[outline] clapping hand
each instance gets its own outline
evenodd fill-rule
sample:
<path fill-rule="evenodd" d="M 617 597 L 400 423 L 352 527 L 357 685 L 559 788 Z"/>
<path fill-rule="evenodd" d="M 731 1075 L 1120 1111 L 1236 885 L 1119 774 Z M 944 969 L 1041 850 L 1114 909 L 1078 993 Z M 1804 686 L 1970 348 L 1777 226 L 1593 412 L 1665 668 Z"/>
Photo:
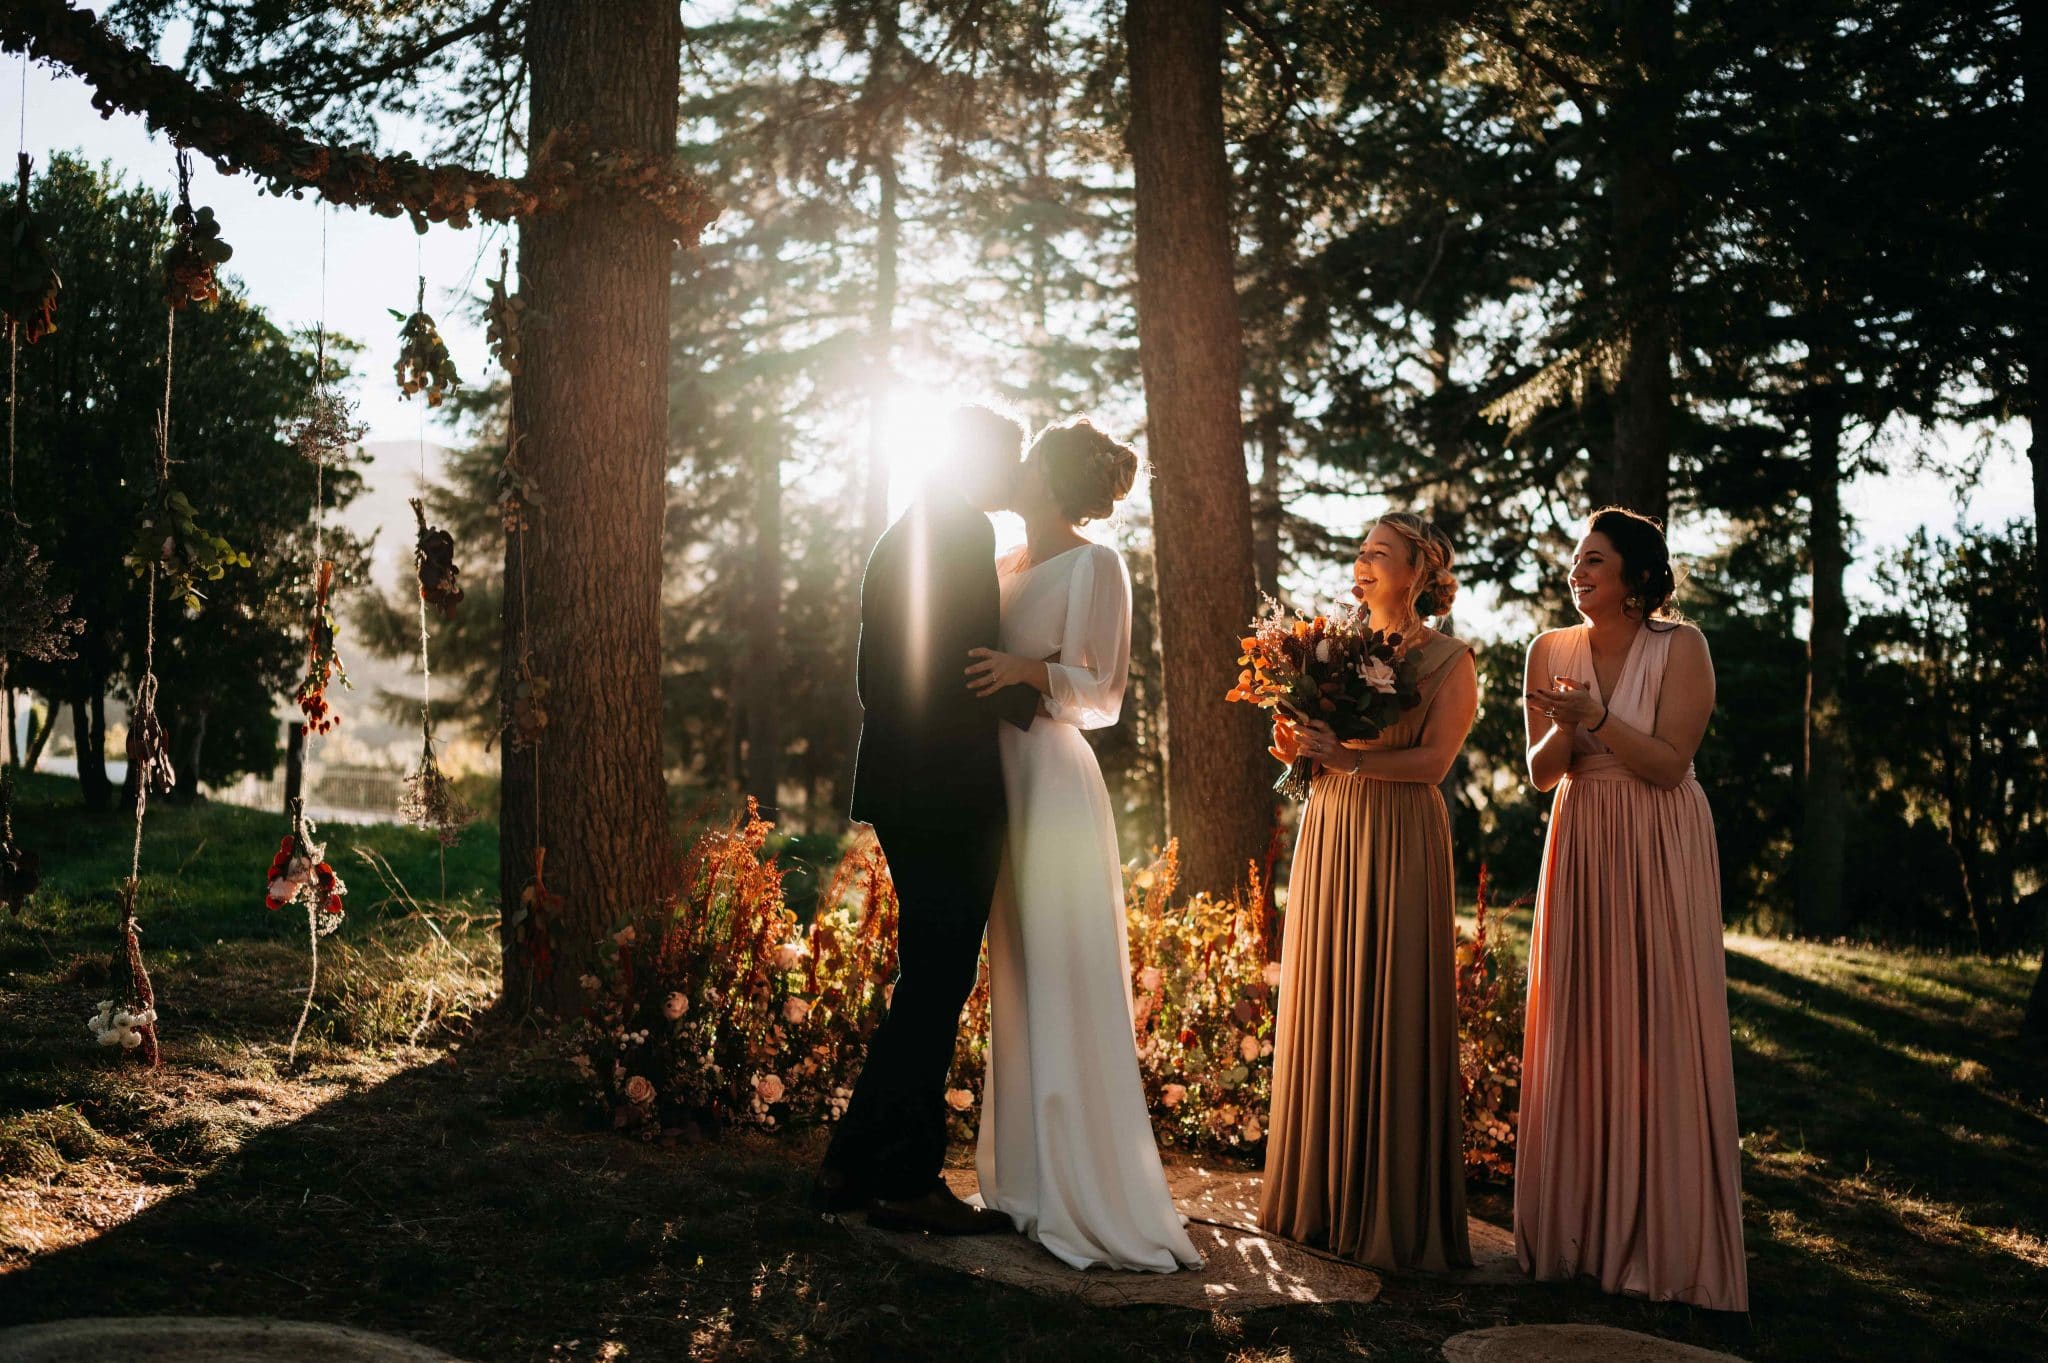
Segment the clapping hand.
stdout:
<path fill-rule="evenodd" d="M 1590 682 L 1555 675 L 1552 687 L 1529 691 L 1526 696 L 1538 712 L 1551 719 L 1561 727 L 1596 727 L 1606 715 L 1606 706 L 1593 695 Z"/>

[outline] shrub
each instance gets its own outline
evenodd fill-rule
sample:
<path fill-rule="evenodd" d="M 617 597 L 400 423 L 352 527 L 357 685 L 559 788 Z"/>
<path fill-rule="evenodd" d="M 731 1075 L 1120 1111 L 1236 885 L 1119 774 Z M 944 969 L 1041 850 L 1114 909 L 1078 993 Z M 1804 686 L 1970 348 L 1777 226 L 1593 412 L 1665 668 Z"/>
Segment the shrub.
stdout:
<path fill-rule="evenodd" d="M 870 1036 L 886 1010 L 896 969 L 896 902 L 881 853 L 871 836 L 857 840 L 819 896 L 808 928 L 785 901 L 782 868 L 767 850 L 773 829 L 750 808 L 744 818 L 703 833 L 680 859 L 669 904 L 617 926 L 597 975 L 583 981 L 593 1001 L 572 1037 L 571 1055 L 605 1121 L 649 1135 L 684 1125 L 777 1127 L 834 1120 L 842 1113 Z M 1257 874 L 1238 895 L 1177 898 L 1178 850 L 1172 844 L 1148 863 L 1125 868 L 1136 1055 L 1157 1138 L 1168 1149 L 1256 1158 L 1263 1152 L 1271 1091 L 1274 1015 L 1280 982 Z M 1471 1169 L 1499 1177 L 1511 1172 L 1522 992 L 1512 960 L 1490 939 L 1483 881 L 1478 932 L 1457 946 L 1461 1076 Z M 956 1138 L 973 1136 L 989 1042 L 986 962 L 965 1012 L 946 1096 Z"/>

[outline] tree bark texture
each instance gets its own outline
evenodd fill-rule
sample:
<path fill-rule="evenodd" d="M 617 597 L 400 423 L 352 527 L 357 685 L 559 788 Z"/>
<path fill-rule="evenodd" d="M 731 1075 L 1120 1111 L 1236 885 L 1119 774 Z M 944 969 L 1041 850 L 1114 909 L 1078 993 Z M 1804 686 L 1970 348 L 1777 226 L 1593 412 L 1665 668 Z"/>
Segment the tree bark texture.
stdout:
<path fill-rule="evenodd" d="M 103 811 L 113 807 L 114 789 L 108 774 L 105 758 L 104 693 L 96 689 L 90 696 L 72 701 L 74 737 L 77 754 L 77 768 L 83 802 L 88 810 Z"/>
<path fill-rule="evenodd" d="M 1848 927 L 1843 889 L 1848 813 L 1841 693 L 1849 620 L 1845 590 L 1848 550 L 1841 501 L 1841 445 L 1843 412 L 1833 393 L 1818 393 L 1809 435 L 1809 543 L 1812 614 L 1804 721 L 1803 825 L 1799 848 L 1798 918 L 1802 931 L 1815 936 L 1837 936 Z M 1818 375 L 1820 384 L 1832 385 L 1834 374 Z"/>
<path fill-rule="evenodd" d="M 1139 339 L 1151 465 L 1166 731 L 1168 831 L 1179 840 L 1187 889 L 1221 891 L 1243 882 L 1249 861 L 1263 854 L 1272 808 L 1264 735 L 1257 711 L 1223 700 L 1236 677 L 1234 645 L 1254 606 L 1252 531 L 1241 416 L 1242 336 L 1235 287 L 1230 188 L 1222 105 L 1222 7 L 1213 0 L 1128 0 L 1125 13 L 1132 99 L 1128 143 L 1135 169 Z"/>
<path fill-rule="evenodd" d="M 746 624 L 746 678 L 740 690 L 745 697 L 747 748 L 744 787 L 767 817 L 776 817 L 783 771 L 781 651 L 782 553 L 781 443 L 775 436 L 758 443 L 756 454 L 753 551 L 749 587 L 751 603 Z"/>
<path fill-rule="evenodd" d="M 1613 396 L 1611 499 L 1664 522 L 1669 512 L 1673 411 L 1673 291 L 1680 218 L 1680 189 L 1673 161 L 1679 92 L 1676 88 L 1674 0 L 1614 0 L 1620 24 L 1620 91 L 1609 108 L 1607 142 L 1612 162 L 1613 282 L 1627 346 Z"/>
<path fill-rule="evenodd" d="M 522 654 L 547 685 L 544 739 L 504 757 L 501 887 L 506 907 L 505 998 L 513 1008 L 571 1017 L 582 999 L 578 979 L 596 957 L 598 939 L 621 918 L 658 902 L 670 849 L 660 730 L 660 622 L 672 231 L 626 196 L 597 196 L 521 223 L 519 271 L 527 318 L 513 400 L 517 460 L 540 499 L 527 530 L 508 537 L 505 695 L 516 693 Z M 662 0 L 534 0 L 529 12 L 530 146 L 568 128 L 600 147 L 665 159 L 675 148 L 681 26 L 678 9 Z M 516 942 L 512 919 L 534 874 L 537 848 L 546 848 L 545 883 L 562 901 L 545 914 L 551 960 L 536 960 Z"/>

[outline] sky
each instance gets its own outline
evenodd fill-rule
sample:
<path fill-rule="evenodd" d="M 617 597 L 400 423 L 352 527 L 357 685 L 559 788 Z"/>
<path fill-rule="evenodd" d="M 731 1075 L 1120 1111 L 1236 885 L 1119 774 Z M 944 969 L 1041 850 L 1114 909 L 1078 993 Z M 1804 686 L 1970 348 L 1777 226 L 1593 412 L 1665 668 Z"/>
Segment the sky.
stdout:
<path fill-rule="evenodd" d="M 437 464 L 432 446 L 457 438 L 447 425 L 429 417 L 421 400 L 402 401 L 390 374 L 397 355 L 397 322 L 386 309 L 410 310 L 420 274 L 427 280 L 427 302 L 465 378 L 482 381 L 491 369 L 482 328 L 463 301 L 497 273 L 499 249 L 511 244 L 508 229 L 485 223 L 465 230 L 436 225 L 422 236 L 405 220 L 259 193 L 250 178 L 219 175 L 204 158 L 195 158 L 193 202 L 214 207 L 235 254 L 226 272 L 240 280 L 249 299 L 285 328 L 324 325 L 363 344 L 353 390 L 372 442 L 427 441 L 430 477 Z M 1983 440 L 1991 445 L 1978 484 L 1960 494 L 1935 473 L 1907 473 L 1856 480 L 1847 490 L 1844 507 L 1855 521 L 1864 556 L 1902 544 L 1916 527 L 1950 533 L 1960 521 L 1996 525 L 2031 515 L 2031 481 L 2023 446 L 2024 426 L 1990 432 L 1935 429 L 1922 441 L 1959 463 Z M 15 58 L 0 77 L 0 90 L 23 80 L 23 144 L 41 167 L 53 152 L 75 152 L 94 164 L 106 162 L 125 179 L 168 193 L 175 190 L 174 156 L 166 139 L 151 135 L 141 119 L 122 114 L 104 120 L 91 108 L 88 86 L 70 75 Z M 1362 528 L 1379 509 L 1370 497 L 1329 500 L 1313 509 L 1339 530 Z M 948 395 L 910 393 L 903 398 L 913 422 L 948 405 Z M 1868 596 L 1868 568 L 1860 564 L 1852 571 L 1851 593 Z M 1331 582 L 1340 581 L 1349 565 L 1332 565 Z"/>

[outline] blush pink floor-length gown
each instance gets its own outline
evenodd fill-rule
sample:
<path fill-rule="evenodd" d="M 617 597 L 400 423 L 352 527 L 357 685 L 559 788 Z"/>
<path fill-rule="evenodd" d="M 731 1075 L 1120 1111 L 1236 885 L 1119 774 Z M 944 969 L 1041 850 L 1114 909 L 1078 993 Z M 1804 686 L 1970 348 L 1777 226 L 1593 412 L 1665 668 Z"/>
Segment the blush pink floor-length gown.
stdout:
<path fill-rule="evenodd" d="M 1705 795 L 1690 771 L 1674 789 L 1659 789 L 1631 773 L 1597 737 L 1581 729 L 1553 807 L 1531 941 L 1514 1212 L 1515 1235 L 1521 1267 L 1538 1279 L 1595 1278 L 1605 1290 L 1733 1312 L 1748 1309 L 1741 1215 L 1740 1164 L 1715 832 Z M 1642 629 L 1631 647 L 1611 697 L 1602 697 L 1614 718 L 1652 732 L 1675 629 Z M 1544 673 L 1593 678 L 1586 628 L 1552 634 Z"/>

